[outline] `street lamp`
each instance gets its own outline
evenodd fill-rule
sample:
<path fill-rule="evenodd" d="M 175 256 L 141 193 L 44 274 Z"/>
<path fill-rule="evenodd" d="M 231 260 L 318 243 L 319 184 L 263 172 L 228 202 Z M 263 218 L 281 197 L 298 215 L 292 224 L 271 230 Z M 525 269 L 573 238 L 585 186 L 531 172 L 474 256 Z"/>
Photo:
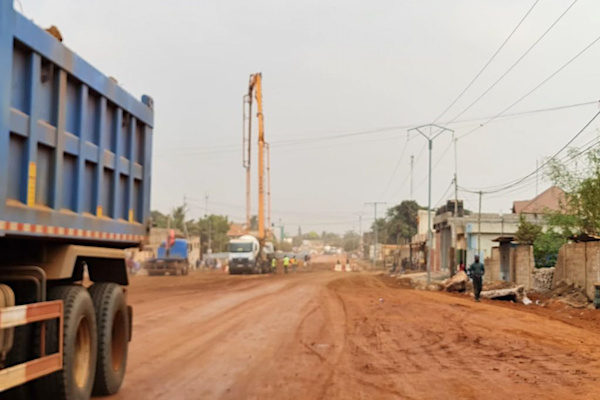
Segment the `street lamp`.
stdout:
<path fill-rule="evenodd" d="M 431 282 L 431 259 L 433 238 L 432 234 L 431 203 L 432 181 L 432 150 L 433 140 L 446 131 L 454 133 L 454 131 L 450 129 L 434 124 L 429 124 L 409 129 L 407 132 L 416 131 L 426 138 L 428 142 L 429 157 L 428 168 L 428 242 L 429 248 L 427 260 L 427 281 L 429 285 Z M 440 129 L 436 132 L 432 132 L 433 128 Z M 429 132 L 425 132 L 427 127 Z"/>

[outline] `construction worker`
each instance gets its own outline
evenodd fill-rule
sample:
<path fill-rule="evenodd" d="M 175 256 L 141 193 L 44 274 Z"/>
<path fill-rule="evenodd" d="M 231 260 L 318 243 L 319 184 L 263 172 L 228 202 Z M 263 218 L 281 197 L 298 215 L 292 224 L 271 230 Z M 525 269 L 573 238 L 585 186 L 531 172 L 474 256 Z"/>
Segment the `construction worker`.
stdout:
<path fill-rule="evenodd" d="M 275 257 L 273 257 L 271 261 L 271 266 L 273 274 L 274 273 L 276 273 L 277 263 L 277 261 Z"/>
<path fill-rule="evenodd" d="M 475 255 L 475 262 L 468 267 L 467 271 L 467 275 L 471 278 L 473 282 L 473 286 L 475 301 L 478 302 L 480 301 L 480 295 L 482 288 L 482 281 L 485 270 L 484 266 L 479 260 L 479 255 Z"/>
<path fill-rule="evenodd" d="M 288 255 L 285 255 L 283 259 L 284 273 L 287 274 L 288 272 L 288 268 L 290 264 L 290 257 L 289 259 Z"/>

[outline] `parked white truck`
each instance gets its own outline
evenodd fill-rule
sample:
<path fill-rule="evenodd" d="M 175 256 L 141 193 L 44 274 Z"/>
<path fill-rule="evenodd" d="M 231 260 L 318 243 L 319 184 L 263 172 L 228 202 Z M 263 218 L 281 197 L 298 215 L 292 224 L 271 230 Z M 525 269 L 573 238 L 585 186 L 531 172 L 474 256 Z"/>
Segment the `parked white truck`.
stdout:
<path fill-rule="evenodd" d="M 271 260 L 274 254 L 273 242 L 266 242 L 262 249 L 257 238 L 251 235 L 244 235 L 229 242 L 229 274 L 258 273 L 267 273 L 271 271 L 270 264 Z"/>

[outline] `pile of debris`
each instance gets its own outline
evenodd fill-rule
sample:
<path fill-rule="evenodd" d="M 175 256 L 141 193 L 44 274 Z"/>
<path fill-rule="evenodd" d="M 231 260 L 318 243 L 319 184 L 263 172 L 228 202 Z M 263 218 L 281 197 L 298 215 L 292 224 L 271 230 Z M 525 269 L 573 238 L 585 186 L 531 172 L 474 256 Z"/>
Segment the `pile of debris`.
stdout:
<path fill-rule="evenodd" d="M 537 268 L 533 271 L 532 275 L 533 279 L 533 290 L 537 292 L 542 293 L 549 292 L 552 288 L 553 277 L 555 268 L 554 267 L 550 268 Z"/>
<path fill-rule="evenodd" d="M 443 281 L 441 285 L 442 285 L 443 290 L 450 292 L 464 292 L 469 289 L 470 279 L 464 271 L 460 271 L 453 276 Z"/>
<path fill-rule="evenodd" d="M 552 290 L 550 293 L 551 297 L 551 301 L 557 301 L 568 305 L 574 308 L 585 308 L 590 305 L 590 301 L 583 288 L 567 280 L 562 280 Z"/>
<path fill-rule="evenodd" d="M 483 284 L 481 295 L 482 298 L 511 301 L 524 301 L 524 287 L 521 285 L 518 286 L 511 282 L 499 281 L 492 282 L 487 282 Z M 464 271 L 460 271 L 450 278 L 442 282 L 442 289 L 449 292 L 458 292 L 462 293 L 467 292 L 472 292 L 472 282 Z"/>
<path fill-rule="evenodd" d="M 524 291 L 524 286 L 521 285 L 517 286 L 496 289 L 483 290 L 481 293 L 481 298 L 491 299 L 496 300 L 503 300 L 508 301 L 530 303 L 530 301 L 524 299 L 526 298 Z"/>

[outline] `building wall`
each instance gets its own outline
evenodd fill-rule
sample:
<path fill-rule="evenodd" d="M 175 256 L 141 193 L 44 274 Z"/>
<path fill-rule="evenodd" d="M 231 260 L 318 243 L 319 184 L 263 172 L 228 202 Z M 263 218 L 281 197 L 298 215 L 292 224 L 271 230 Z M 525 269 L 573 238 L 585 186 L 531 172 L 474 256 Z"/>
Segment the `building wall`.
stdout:
<path fill-rule="evenodd" d="M 439 232 L 435 232 L 434 235 L 433 261 L 432 267 L 432 271 L 440 271 L 441 265 L 441 259 L 440 246 L 435 246 L 435 244 L 437 244 L 441 243 L 441 233 Z"/>
<path fill-rule="evenodd" d="M 514 248 L 513 258 L 514 282 L 519 285 L 523 285 L 527 291 L 533 288 L 533 279 L 532 274 L 535 267 L 533 252 L 533 247 L 530 245 L 516 245 Z"/>
<path fill-rule="evenodd" d="M 428 231 L 428 223 L 427 225 L 428 219 L 428 211 L 426 210 L 418 210 L 417 216 L 418 220 L 417 230 L 417 234 L 423 235 L 427 235 Z M 433 210 L 431 215 L 432 221 L 431 226 L 433 226 L 433 221 L 435 217 L 435 213 Z"/>
<path fill-rule="evenodd" d="M 535 268 L 533 253 L 533 247 L 530 245 L 518 245 L 511 245 L 509 252 L 510 266 L 510 275 L 507 280 L 524 286 L 526 291 L 533 288 L 533 278 L 532 274 Z M 500 266 L 501 266 L 500 248 L 497 246 L 492 248 L 490 257 L 486 257 L 484 263 L 486 271 L 484 278 L 486 282 L 498 281 L 503 280 Z"/>
<path fill-rule="evenodd" d="M 554 273 L 553 282 L 553 286 L 563 280 L 567 280 L 576 284 L 584 288 L 587 295 L 592 300 L 594 296 L 594 283 L 600 281 L 600 242 L 583 242 L 579 243 L 569 243 L 562 246 L 559 252 L 558 258 Z"/>
<path fill-rule="evenodd" d="M 490 282 L 500 280 L 500 262 L 499 247 L 493 247 L 491 252 L 491 256 L 484 259 L 484 264 L 486 272 L 484 276 L 484 281 Z"/>

